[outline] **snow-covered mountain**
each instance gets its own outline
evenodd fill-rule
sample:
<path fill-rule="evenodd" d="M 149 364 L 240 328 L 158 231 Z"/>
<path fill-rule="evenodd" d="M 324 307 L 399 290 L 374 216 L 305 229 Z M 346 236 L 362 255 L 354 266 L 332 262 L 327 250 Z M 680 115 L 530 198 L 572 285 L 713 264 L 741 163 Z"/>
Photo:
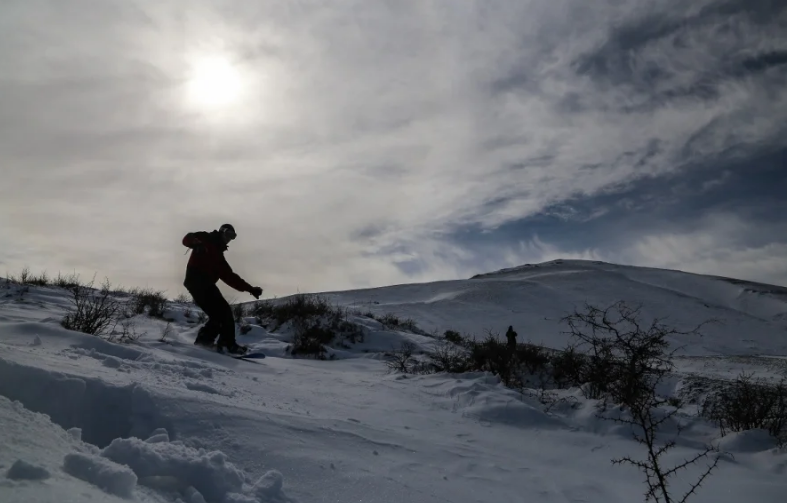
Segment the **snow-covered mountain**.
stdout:
<path fill-rule="evenodd" d="M 619 300 L 642 305 L 643 317 L 666 317 L 668 323 L 684 330 L 711 318 L 721 322 L 703 328 L 704 337 L 674 342 L 684 347 L 672 390 L 678 393 L 691 375 L 726 380 L 747 369 L 769 378 L 787 377 L 787 288 L 688 273 L 584 261 L 561 260 L 478 275 L 469 279 L 320 294 L 332 303 L 349 308 L 351 321 L 364 330 L 364 342 L 329 348 L 336 360 L 295 359 L 287 353 L 293 327 L 263 326 L 249 317 L 250 330 L 237 339 L 269 355 L 256 363 L 231 359 L 191 345 L 197 330 L 193 305 L 170 304 L 165 321 L 141 315 L 133 317 L 139 340 L 121 344 L 61 328 L 60 321 L 71 303 L 67 290 L 5 283 L 0 290 L 0 502 L 128 501 L 159 502 L 454 502 L 643 502 L 645 487 L 637 469 L 610 463 L 617 456 L 643 457 L 644 451 L 621 425 L 596 418 L 594 404 L 575 389 L 563 390 L 565 401 L 547 409 L 535 394 L 506 388 L 488 373 L 405 375 L 388 372 L 383 353 L 408 340 L 427 351 L 438 334 L 450 329 L 483 337 L 488 329 L 501 335 L 512 324 L 522 339 L 561 349 L 568 340 L 559 319 L 587 303 L 603 307 Z M 706 443 L 716 443 L 729 453 L 689 502 L 782 502 L 787 489 L 787 452 L 759 429 L 721 437 L 715 426 L 691 414 L 692 404 L 685 405 L 684 429 L 670 462 L 693 456 Z M 386 313 L 414 320 L 416 330 L 396 330 L 377 321 Z M 683 492 L 702 465 L 673 481 L 676 492 Z"/>
<path fill-rule="evenodd" d="M 523 266 L 475 276 L 471 279 L 328 293 L 329 298 L 340 304 L 355 306 L 378 313 L 389 312 L 412 318 L 424 329 L 444 331 L 449 328 L 481 335 L 490 330 L 502 334 L 512 324 L 520 337 L 549 347 L 563 348 L 567 341 L 560 319 L 586 303 L 604 307 L 618 301 L 641 305 L 643 318 L 660 318 L 677 327 L 687 329 L 710 320 L 718 321 L 703 327 L 704 338 L 676 341 L 685 346 L 680 353 L 694 355 L 720 355 L 787 354 L 787 288 L 718 277 L 693 274 L 677 271 L 618 265 L 601 262 L 577 260 L 557 260 L 549 262 Z"/>

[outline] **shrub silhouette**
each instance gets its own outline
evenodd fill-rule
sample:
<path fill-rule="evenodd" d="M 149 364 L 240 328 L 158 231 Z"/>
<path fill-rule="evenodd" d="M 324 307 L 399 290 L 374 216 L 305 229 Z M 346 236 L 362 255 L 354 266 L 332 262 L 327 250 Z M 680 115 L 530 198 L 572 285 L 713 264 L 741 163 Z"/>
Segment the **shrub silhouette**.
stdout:
<path fill-rule="evenodd" d="M 61 325 L 66 329 L 78 331 L 91 335 L 101 336 L 110 334 L 119 321 L 119 316 L 122 312 L 122 305 L 112 296 L 109 283 L 107 280 L 99 291 L 92 288 L 93 282 L 84 285 L 78 284 L 70 288 L 72 295 L 72 305 L 61 321 Z"/>
<path fill-rule="evenodd" d="M 741 373 L 736 377 L 735 381 L 708 395 L 702 405 L 701 415 L 717 424 L 723 437 L 730 431 L 736 432 L 753 429 L 767 430 L 781 445 L 787 444 L 787 382 L 784 378 L 776 384 L 761 379 L 757 380 L 753 379 L 753 373 Z"/>

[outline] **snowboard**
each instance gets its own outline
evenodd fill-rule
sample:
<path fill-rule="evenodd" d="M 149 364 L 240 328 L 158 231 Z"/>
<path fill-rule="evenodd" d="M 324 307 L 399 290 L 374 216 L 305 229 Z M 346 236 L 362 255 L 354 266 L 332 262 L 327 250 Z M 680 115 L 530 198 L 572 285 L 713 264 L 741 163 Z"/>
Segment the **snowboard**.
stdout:
<path fill-rule="evenodd" d="M 237 359 L 249 359 L 254 360 L 259 359 L 263 359 L 267 356 L 265 354 L 259 351 L 254 351 L 239 355 L 223 353 L 218 353 Z"/>
<path fill-rule="evenodd" d="M 256 363 L 259 363 L 254 360 L 264 359 L 266 356 L 263 352 L 259 351 L 251 351 L 244 354 L 233 354 L 216 351 L 215 347 L 210 347 L 199 345 L 196 346 L 205 350 L 221 355 L 230 357 L 235 359 L 249 361 Z"/>

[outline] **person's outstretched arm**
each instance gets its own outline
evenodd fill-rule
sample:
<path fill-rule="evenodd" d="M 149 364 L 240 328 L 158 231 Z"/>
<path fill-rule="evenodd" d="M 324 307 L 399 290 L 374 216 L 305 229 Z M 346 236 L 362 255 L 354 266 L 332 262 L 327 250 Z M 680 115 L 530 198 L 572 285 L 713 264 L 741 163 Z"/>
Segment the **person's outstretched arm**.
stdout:
<path fill-rule="evenodd" d="M 236 273 L 232 269 L 226 259 L 223 259 L 220 270 L 220 279 L 233 288 L 239 291 L 251 293 L 253 295 L 258 298 L 262 291 L 262 289 L 258 287 L 254 287 L 247 282 Z"/>

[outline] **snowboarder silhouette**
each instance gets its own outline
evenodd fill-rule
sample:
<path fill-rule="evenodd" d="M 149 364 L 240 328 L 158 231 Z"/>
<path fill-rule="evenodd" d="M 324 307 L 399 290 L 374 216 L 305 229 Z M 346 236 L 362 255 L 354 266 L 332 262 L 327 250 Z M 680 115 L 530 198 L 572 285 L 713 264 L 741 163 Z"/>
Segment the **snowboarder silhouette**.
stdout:
<path fill-rule="evenodd" d="M 238 291 L 248 292 L 258 299 L 263 291 L 261 287 L 253 287 L 232 270 L 224 256 L 228 243 L 237 237 L 233 225 L 223 224 L 218 230 L 190 232 L 182 239 L 182 244 L 192 250 L 186 269 L 185 279 L 183 284 L 192 296 L 195 304 L 202 309 L 209 318 L 207 323 L 200 329 L 194 344 L 213 348 L 216 336 L 220 337 L 214 347 L 221 352 L 225 351 L 232 354 L 245 354 L 249 348 L 238 345 L 235 339 L 235 322 L 232 309 L 221 293 L 216 284 L 219 279 Z"/>

